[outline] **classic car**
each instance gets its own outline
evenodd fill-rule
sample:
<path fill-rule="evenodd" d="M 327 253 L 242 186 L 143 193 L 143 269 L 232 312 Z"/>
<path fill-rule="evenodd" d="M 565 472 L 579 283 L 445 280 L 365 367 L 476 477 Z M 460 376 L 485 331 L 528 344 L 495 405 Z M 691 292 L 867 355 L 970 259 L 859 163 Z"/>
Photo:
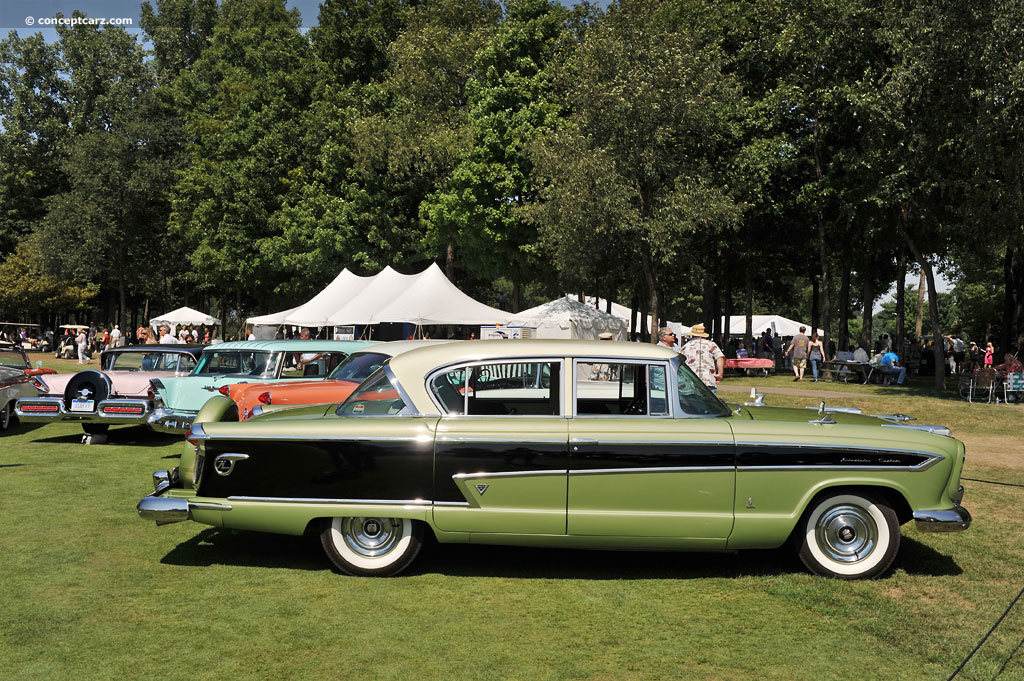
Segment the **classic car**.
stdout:
<path fill-rule="evenodd" d="M 440 542 L 623 549 L 708 551 L 776 548 L 790 542 L 806 566 L 817 574 L 844 579 L 875 577 L 889 570 L 900 545 L 900 525 L 913 520 L 920 531 L 956 531 L 968 528 L 971 516 L 960 504 L 964 447 L 945 427 L 908 424 L 902 415 L 865 415 L 852 408 L 797 409 L 726 404 L 709 391 L 671 349 L 635 343 L 588 341 L 495 340 L 453 343 L 407 351 L 374 372 L 341 404 L 286 408 L 237 422 L 230 399 L 216 396 L 197 415 L 177 468 L 154 472 L 155 491 L 137 504 L 140 515 L 161 524 L 186 520 L 226 528 L 294 534 L 317 532 L 331 563 L 344 574 L 395 575 L 411 564 L 428 532 Z"/>
<path fill-rule="evenodd" d="M 65 421 L 80 422 L 86 434 L 106 433 L 111 425 L 136 425 L 145 423 L 153 407 L 149 390 L 151 380 L 186 375 L 196 367 L 204 347 L 200 345 L 142 345 L 109 349 L 100 354 L 99 369 L 88 369 L 72 374 L 56 374 L 39 377 L 41 395 L 18 400 L 15 409 L 17 416 L 27 422 L 47 423 Z"/>
<path fill-rule="evenodd" d="M 227 395 L 231 385 L 250 382 L 311 381 L 326 378 L 349 354 L 376 343 L 370 341 L 296 340 L 243 341 L 223 343 L 206 347 L 197 367 L 190 376 L 153 380 L 149 388 L 154 397 L 154 410 L 146 419 L 151 428 L 159 432 L 186 433 L 196 415 L 208 399 L 215 394 Z"/>
<path fill-rule="evenodd" d="M 20 369 L 30 376 L 38 376 L 55 374 L 58 372 L 54 369 L 33 366 L 22 346 L 17 344 L 5 342 L 0 342 L 0 366 L 10 367 Z"/>
<path fill-rule="evenodd" d="M 227 395 L 237 404 L 239 420 L 245 420 L 255 414 L 261 413 L 266 405 L 303 405 L 341 402 L 367 377 L 392 357 L 412 349 L 432 344 L 448 342 L 443 340 L 408 340 L 383 343 L 350 355 L 325 378 L 319 381 L 285 381 L 274 383 L 240 383 L 229 386 Z"/>
<path fill-rule="evenodd" d="M 32 396 L 37 394 L 38 379 L 27 374 L 24 370 L 14 367 L 0 365 L 0 432 L 6 431 L 12 424 L 14 419 L 14 407 L 18 399 Z"/>

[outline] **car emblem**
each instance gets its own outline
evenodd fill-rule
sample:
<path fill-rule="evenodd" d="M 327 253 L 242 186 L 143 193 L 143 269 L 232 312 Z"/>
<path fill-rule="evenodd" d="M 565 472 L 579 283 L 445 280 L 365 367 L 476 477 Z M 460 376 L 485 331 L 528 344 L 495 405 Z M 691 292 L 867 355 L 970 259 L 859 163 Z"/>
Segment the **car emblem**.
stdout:
<path fill-rule="evenodd" d="M 209 385 L 207 386 L 202 386 L 202 389 L 208 391 L 213 392 L 218 390 L 217 386 Z"/>
<path fill-rule="evenodd" d="M 475 486 L 479 494 L 482 496 L 486 491 L 489 487 L 489 485 L 485 484 L 477 484 Z"/>
<path fill-rule="evenodd" d="M 87 388 L 83 388 L 78 392 L 79 396 L 83 399 L 87 399 L 92 392 Z"/>
<path fill-rule="evenodd" d="M 236 463 L 250 458 L 247 454 L 237 453 L 226 453 L 217 456 L 214 461 L 214 469 L 216 473 L 222 476 L 227 476 L 232 473 Z"/>

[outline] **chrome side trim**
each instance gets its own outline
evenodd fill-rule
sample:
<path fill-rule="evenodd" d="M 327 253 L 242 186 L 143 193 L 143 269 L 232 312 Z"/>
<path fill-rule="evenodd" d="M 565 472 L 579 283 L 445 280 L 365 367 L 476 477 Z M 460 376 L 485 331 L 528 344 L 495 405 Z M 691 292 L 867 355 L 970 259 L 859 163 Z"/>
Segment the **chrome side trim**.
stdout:
<path fill-rule="evenodd" d="M 420 499 L 410 500 L 351 499 L 303 498 L 260 497 L 240 496 L 228 496 L 227 501 L 267 503 L 296 503 L 319 504 L 364 505 L 430 506 L 433 501 Z"/>
<path fill-rule="evenodd" d="M 436 437 L 436 443 L 483 443 L 487 444 L 500 443 L 537 445 L 539 444 L 548 445 L 563 445 L 567 444 L 567 438 L 553 439 L 485 438 L 481 438 L 445 437 Z"/>
<path fill-rule="evenodd" d="M 846 465 L 831 465 L 808 466 L 799 465 L 787 466 L 783 465 L 775 466 L 745 466 L 741 465 L 737 467 L 738 472 L 761 471 L 854 471 L 861 472 L 865 471 L 872 472 L 915 471 L 923 471 L 935 464 L 935 459 L 913 466 L 880 466 L 858 465 L 854 466 Z"/>
<path fill-rule="evenodd" d="M 952 509 L 944 510 L 930 510 L 914 511 L 913 516 L 917 530 L 923 532 L 956 532 L 968 529 L 972 520 L 970 513 L 964 508 L 958 505 Z"/>
<path fill-rule="evenodd" d="M 452 475 L 453 481 L 477 479 L 496 478 L 535 477 L 561 475 L 565 475 L 569 472 L 564 469 L 559 470 L 518 471 L 512 472 L 491 472 L 469 473 L 461 473 Z"/>
<path fill-rule="evenodd" d="M 229 441 L 257 441 L 261 440 L 284 441 L 331 442 L 407 442 L 421 444 L 433 444 L 433 438 L 426 434 L 414 437 L 402 436 L 389 437 L 385 436 L 376 437 L 366 436 L 349 436 L 339 437 L 304 435 L 287 436 L 283 435 L 261 435 L 233 433 L 229 436 L 207 435 L 199 439 L 213 439 Z M 357 417 L 361 418 L 373 418 L 371 417 Z M 387 418 L 396 418 L 392 416 Z"/>
<path fill-rule="evenodd" d="M 735 465 L 728 465 L 726 466 L 704 466 L 682 467 L 658 467 L 654 466 L 647 468 L 592 469 L 575 469 L 570 471 L 569 475 L 573 477 L 591 475 L 628 474 L 656 473 L 675 472 L 699 472 L 722 471 L 736 471 Z"/>
<path fill-rule="evenodd" d="M 884 427 L 919 430 L 932 433 L 948 437 L 952 437 L 952 432 L 947 426 L 899 423 L 891 424 L 886 423 L 881 425 Z"/>
<path fill-rule="evenodd" d="M 232 506 L 225 504 L 198 502 L 190 502 L 190 509 L 203 510 L 226 511 L 232 511 Z"/>
<path fill-rule="evenodd" d="M 724 441 L 718 440 L 614 440 L 610 439 L 598 440 L 587 438 L 574 438 L 569 441 L 570 444 L 624 445 L 676 446 L 699 445 L 726 446 L 732 447 L 735 443 L 731 440 Z"/>
<path fill-rule="evenodd" d="M 439 501 L 432 504 L 436 507 L 458 507 L 465 508 L 472 506 L 467 502 L 459 502 Z"/>
<path fill-rule="evenodd" d="M 202 440 L 207 440 L 211 438 L 205 431 L 203 424 L 193 424 L 190 429 L 187 439 Z"/>

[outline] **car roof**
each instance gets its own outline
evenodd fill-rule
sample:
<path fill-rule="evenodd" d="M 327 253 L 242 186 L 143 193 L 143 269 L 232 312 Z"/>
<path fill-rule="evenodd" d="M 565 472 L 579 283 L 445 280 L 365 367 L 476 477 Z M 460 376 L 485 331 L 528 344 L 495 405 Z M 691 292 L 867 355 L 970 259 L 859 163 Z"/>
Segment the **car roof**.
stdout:
<path fill-rule="evenodd" d="M 439 367 L 467 362 L 538 357 L 581 357 L 602 359 L 663 360 L 680 356 L 672 349 L 663 346 L 634 342 L 554 339 L 522 339 L 514 340 L 497 339 L 460 341 L 412 349 L 391 360 L 390 366 L 396 377 L 417 406 L 431 404 L 426 394 L 425 377 Z"/>
<path fill-rule="evenodd" d="M 444 339 L 424 339 L 422 340 L 409 340 L 382 342 L 371 348 L 364 348 L 359 351 L 361 353 L 378 353 L 393 357 L 416 349 L 455 342 L 455 341 Z"/>
<path fill-rule="evenodd" d="M 306 340 L 296 339 L 268 340 L 238 341 L 227 342 L 205 346 L 205 350 L 209 352 L 227 350 L 240 350 L 289 351 L 338 351 L 351 353 L 365 347 L 378 343 L 378 341 L 343 341 L 310 339 Z"/>

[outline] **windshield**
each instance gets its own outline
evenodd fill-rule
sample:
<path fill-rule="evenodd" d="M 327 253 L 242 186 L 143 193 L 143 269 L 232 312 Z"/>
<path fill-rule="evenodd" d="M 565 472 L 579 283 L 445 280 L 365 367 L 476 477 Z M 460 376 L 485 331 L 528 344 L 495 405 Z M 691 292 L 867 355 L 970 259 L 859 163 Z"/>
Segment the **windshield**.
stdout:
<path fill-rule="evenodd" d="M 274 378 L 280 354 L 263 351 L 231 350 L 216 350 L 204 352 L 193 375 L 242 375 L 263 378 Z"/>
<path fill-rule="evenodd" d="M 729 407 L 719 400 L 685 363 L 679 360 L 672 360 L 677 366 L 678 397 L 681 413 L 690 416 L 728 416 L 731 412 Z"/>
<path fill-rule="evenodd" d="M 172 371 L 178 373 L 189 373 L 196 367 L 196 361 L 192 355 L 173 352 L 152 351 L 154 352 L 130 352 L 112 353 L 104 357 L 104 371 Z"/>
<path fill-rule="evenodd" d="M 360 383 L 382 366 L 391 358 L 387 355 L 382 353 L 357 353 L 350 356 L 343 362 L 330 374 L 329 378 Z"/>
<path fill-rule="evenodd" d="M 23 369 L 29 366 L 25 356 L 19 349 L 10 347 L 4 347 L 0 349 L 0 365 L 5 366 L 15 367 Z"/>
<path fill-rule="evenodd" d="M 384 370 L 380 369 L 363 382 L 339 407 L 336 413 L 343 416 L 372 416 L 397 415 L 406 408 L 406 404 Z"/>

